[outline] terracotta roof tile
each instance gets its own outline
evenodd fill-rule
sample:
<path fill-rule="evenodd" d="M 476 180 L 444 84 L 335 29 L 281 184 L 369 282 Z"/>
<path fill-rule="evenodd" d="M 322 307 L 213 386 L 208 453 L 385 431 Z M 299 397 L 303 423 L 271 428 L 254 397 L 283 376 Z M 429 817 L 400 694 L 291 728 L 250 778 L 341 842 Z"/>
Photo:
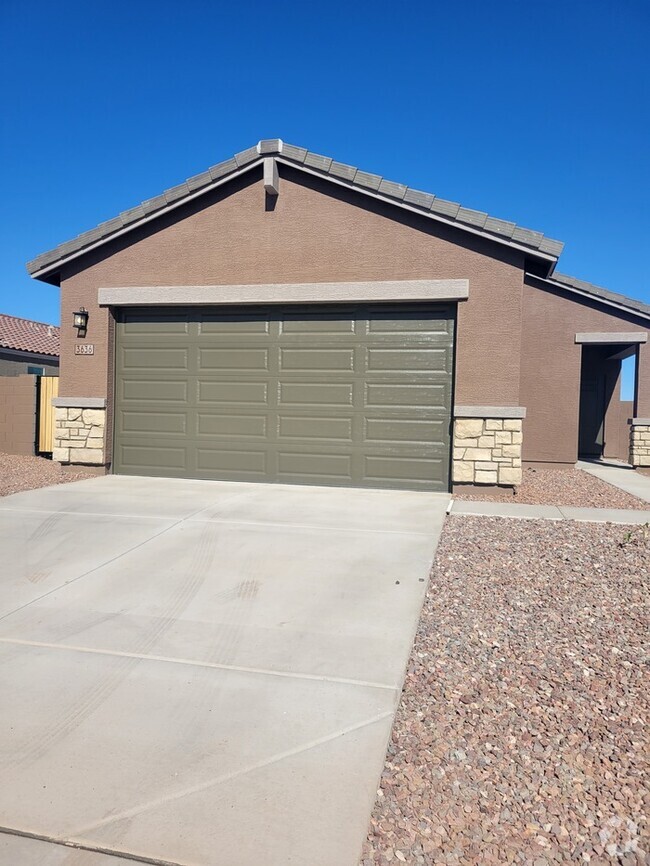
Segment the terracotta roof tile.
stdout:
<path fill-rule="evenodd" d="M 5 348 L 55 356 L 59 357 L 59 350 L 60 328 L 56 326 L 16 317 L 0 313 L 0 348 Z"/>

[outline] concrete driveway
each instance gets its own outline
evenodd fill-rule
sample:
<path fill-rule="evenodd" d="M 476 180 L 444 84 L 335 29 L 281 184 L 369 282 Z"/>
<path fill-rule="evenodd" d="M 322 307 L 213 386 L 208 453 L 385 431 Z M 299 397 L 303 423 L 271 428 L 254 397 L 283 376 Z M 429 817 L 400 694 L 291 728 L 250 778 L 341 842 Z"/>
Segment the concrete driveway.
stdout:
<path fill-rule="evenodd" d="M 0 498 L 0 757 L 2 780 L 0 798 L 0 862 L 24 866 L 94 866 L 134 861 L 210 866 L 356 866 L 365 835 L 431 563 L 449 497 L 441 494 L 257 485 L 109 476 Z"/>

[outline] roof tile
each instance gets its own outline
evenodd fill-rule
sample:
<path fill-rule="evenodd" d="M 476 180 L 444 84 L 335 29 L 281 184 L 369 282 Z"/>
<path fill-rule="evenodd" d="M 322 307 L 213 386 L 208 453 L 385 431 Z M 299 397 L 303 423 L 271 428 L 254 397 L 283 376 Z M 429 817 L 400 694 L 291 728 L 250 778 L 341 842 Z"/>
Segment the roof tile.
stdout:
<path fill-rule="evenodd" d="M 330 166 L 329 173 L 330 174 L 349 181 L 353 181 L 357 171 L 356 167 L 350 166 L 339 162 L 333 161 Z"/>
<path fill-rule="evenodd" d="M 213 166 L 208 169 L 212 180 L 216 180 L 237 169 L 237 163 L 234 157 L 221 162 Z"/>
<path fill-rule="evenodd" d="M 381 176 L 374 174 L 357 170 L 354 180 L 355 184 L 374 190 L 378 189 L 382 179 Z"/>
<path fill-rule="evenodd" d="M 428 209 L 430 209 L 434 201 L 435 196 L 431 194 L 410 188 L 408 188 L 406 192 L 403 200 L 407 203 Z"/>
<path fill-rule="evenodd" d="M 55 356 L 59 356 L 59 348 L 60 328 L 56 326 L 2 314 L 0 314 L 0 347 L 15 350 Z"/>
<path fill-rule="evenodd" d="M 187 183 L 182 183 L 165 191 L 164 194 L 167 203 L 172 203 L 189 194 L 190 190 Z"/>
<path fill-rule="evenodd" d="M 209 170 L 206 171 L 188 178 L 187 183 L 188 188 L 192 191 L 196 190 L 211 183 L 212 177 Z"/>
<path fill-rule="evenodd" d="M 235 160 L 239 168 L 250 163 L 258 159 L 260 155 L 256 145 L 240 152 L 235 155 Z"/>
<path fill-rule="evenodd" d="M 455 218 L 461 206 L 457 203 L 442 199 L 436 198 L 435 199 L 431 206 L 431 211 L 447 217 Z"/>
<path fill-rule="evenodd" d="M 283 142 L 282 155 L 297 162 L 303 163 L 308 153 L 306 149 L 289 144 Z"/>
<path fill-rule="evenodd" d="M 329 171 L 330 167 L 332 163 L 332 159 L 315 153 L 307 152 L 304 160 L 304 164 L 311 167 L 325 172 Z"/>
<path fill-rule="evenodd" d="M 397 199 L 401 201 L 409 188 L 405 185 L 384 179 L 382 179 L 378 189 L 380 193 Z"/>
<path fill-rule="evenodd" d="M 281 139 L 265 139 L 258 142 L 257 149 L 259 154 L 281 153 L 282 151 L 283 143 Z"/>

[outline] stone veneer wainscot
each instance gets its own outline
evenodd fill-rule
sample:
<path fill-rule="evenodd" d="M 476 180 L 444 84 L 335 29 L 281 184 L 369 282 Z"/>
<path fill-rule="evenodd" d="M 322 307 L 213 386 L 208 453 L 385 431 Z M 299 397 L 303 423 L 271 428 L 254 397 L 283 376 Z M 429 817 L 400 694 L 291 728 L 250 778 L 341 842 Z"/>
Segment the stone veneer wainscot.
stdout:
<path fill-rule="evenodd" d="M 633 419 L 630 431 L 630 450 L 629 461 L 632 466 L 637 467 L 650 467 L 650 418 L 644 418 L 642 419 Z"/>
<path fill-rule="evenodd" d="M 454 424 L 453 463 L 453 482 L 507 486 L 512 487 L 522 483 L 522 449 L 523 435 L 521 418 L 487 418 L 456 418 Z"/>
<path fill-rule="evenodd" d="M 105 461 L 105 442 L 106 409 L 102 408 L 69 408 L 55 407 L 55 425 L 53 459 L 63 463 L 76 463 L 88 465 L 103 465 Z"/>

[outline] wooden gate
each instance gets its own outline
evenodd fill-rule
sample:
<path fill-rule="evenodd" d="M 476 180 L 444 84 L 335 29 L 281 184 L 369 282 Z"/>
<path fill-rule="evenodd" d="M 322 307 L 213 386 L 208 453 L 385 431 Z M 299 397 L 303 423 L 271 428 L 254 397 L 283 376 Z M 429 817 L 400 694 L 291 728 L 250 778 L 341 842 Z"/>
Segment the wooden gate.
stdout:
<path fill-rule="evenodd" d="M 54 409 L 52 405 L 52 398 L 57 397 L 59 390 L 59 378 L 52 376 L 40 376 L 38 391 L 38 414 L 37 447 L 38 453 L 52 453 L 54 445 Z"/>

